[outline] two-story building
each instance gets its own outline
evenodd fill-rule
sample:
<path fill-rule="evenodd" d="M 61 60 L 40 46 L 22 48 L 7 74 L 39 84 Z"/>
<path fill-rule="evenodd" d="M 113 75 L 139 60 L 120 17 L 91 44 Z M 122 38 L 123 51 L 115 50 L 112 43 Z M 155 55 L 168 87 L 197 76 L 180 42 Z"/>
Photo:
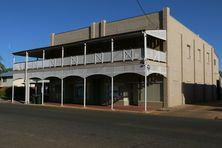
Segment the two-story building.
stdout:
<path fill-rule="evenodd" d="M 29 103 L 33 93 L 41 94 L 42 104 L 49 102 L 55 102 L 63 104 L 81 104 L 85 107 L 88 105 L 99 105 L 110 106 L 111 109 L 115 109 L 115 106 L 137 106 L 144 109 L 145 111 L 149 108 L 154 108 L 171 107 L 188 103 L 192 103 L 212 100 L 217 98 L 217 83 L 219 79 L 219 63 L 213 47 L 171 16 L 169 7 L 162 10 L 142 16 L 133 17 L 111 22 L 107 22 L 104 20 L 100 22 L 94 22 L 88 27 L 61 33 L 51 34 L 51 46 L 14 52 L 13 69 L 13 80 L 23 79 L 25 83 L 25 103 Z M 22 56 L 25 58 L 24 62 L 16 62 L 16 56 Z M 36 85 L 35 92 L 30 91 L 30 82 Z M 12 90 L 13 96 L 17 94 Z"/>

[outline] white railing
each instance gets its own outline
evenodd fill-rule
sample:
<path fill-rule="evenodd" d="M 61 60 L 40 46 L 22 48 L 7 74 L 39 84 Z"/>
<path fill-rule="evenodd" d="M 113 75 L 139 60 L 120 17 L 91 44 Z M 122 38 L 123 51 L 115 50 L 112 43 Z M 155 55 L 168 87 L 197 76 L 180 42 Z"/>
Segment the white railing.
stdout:
<path fill-rule="evenodd" d="M 32 61 L 28 62 L 28 69 L 35 69 L 42 68 L 42 61 Z"/>
<path fill-rule="evenodd" d="M 146 54 L 148 59 L 153 60 L 155 61 L 166 62 L 166 53 L 161 51 L 154 50 L 149 48 L 148 47 L 146 51 L 147 53 Z"/>
<path fill-rule="evenodd" d="M 84 64 L 84 56 L 82 55 L 78 56 L 66 57 L 63 59 L 63 65 L 66 66 L 70 65 L 71 66 L 76 65 L 80 65 Z"/>
<path fill-rule="evenodd" d="M 57 67 L 61 66 L 62 61 L 61 58 L 56 58 L 54 59 L 50 59 L 44 60 L 44 68 L 48 68 Z M 33 69 L 32 67 L 31 69 Z"/>
<path fill-rule="evenodd" d="M 106 52 L 102 53 L 86 54 L 86 63 L 84 63 L 85 59 L 84 61 L 85 56 L 83 55 L 76 56 L 66 57 L 63 58 L 63 66 L 70 66 L 88 64 L 93 64 L 106 63 L 110 63 L 112 60 L 112 56 L 111 52 Z M 113 62 L 124 61 L 122 62 L 126 61 L 141 60 L 143 59 L 143 49 L 131 49 L 127 50 L 113 51 Z M 42 61 L 34 61 L 28 62 L 28 69 L 34 69 L 43 68 L 43 64 L 45 69 L 46 68 L 61 67 L 62 65 L 62 58 L 56 58 L 54 59 L 49 59 Z M 148 57 L 146 58 L 151 59 L 157 61 L 166 62 L 166 54 L 163 52 L 158 51 L 151 49 L 148 48 L 146 52 L 147 52 Z M 13 70 L 24 70 L 25 68 L 25 63 L 15 63 L 13 66 Z"/>
<path fill-rule="evenodd" d="M 13 64 L 13 70 L 24 70 L 25 68 L 25 63 L 17 63 Z"/>

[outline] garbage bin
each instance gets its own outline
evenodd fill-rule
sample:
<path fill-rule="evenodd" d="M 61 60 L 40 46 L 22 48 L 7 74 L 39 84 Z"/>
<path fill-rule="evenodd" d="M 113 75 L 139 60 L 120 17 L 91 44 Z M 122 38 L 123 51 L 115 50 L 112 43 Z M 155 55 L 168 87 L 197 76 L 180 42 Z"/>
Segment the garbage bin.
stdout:
<path fill-rule="evenodd" d="M 36 104 L 41 104 L 41 95 L 36 95 Z"/>
<path fill-rule="evenodd" d="M 36 94 L 32 95 L 32 98 L 31 103 L 34 104 L 41 104 L 41 95 L 37 95 Z"/>
<path fill-rule="evenodd" d="M 36 104 L 36 96 L 34 95 L 32 95 L 31 99 L 31 103 L 34 104 Z"/>

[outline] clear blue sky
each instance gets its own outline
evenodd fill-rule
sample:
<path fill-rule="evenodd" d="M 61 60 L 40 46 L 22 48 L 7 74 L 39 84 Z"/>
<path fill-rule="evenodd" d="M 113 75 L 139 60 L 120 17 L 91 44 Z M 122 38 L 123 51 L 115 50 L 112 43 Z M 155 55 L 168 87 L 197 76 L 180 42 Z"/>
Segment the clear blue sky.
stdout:
<path fill-rule="evenodd" d="M 11 52 L 26 49 L 30 49 L 49 45 L 50 39 L 50 34 L 53 32 L 58 33 L 90 25 L 94 21 L 99 21 L 104 19 L 108 21 L 116 20 L 133 16 L 141 15 L 142 13 L 135 0 L 0 0 L 0 54 L 4 59 L 3 63 L 8 67 L 12 67 L 12 59 Z M 197 34 L 214 46 L 220 59 L 222 56 L 222 6 L 222 0 L 140 0 L 140 1 L 146 12 L 158 11 L 167 6 L 171 8 L 171 14 Z M 222 67 L 222 62 L 220 62 L 220 70 Z"/>

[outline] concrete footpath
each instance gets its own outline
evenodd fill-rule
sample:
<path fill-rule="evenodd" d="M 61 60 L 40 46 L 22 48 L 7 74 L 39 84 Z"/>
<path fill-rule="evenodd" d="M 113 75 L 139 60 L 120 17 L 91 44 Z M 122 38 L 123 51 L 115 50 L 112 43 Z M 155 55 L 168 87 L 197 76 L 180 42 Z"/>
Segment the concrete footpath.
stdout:
<path fill-rule="evenodd" d="M 163 110 L 160 110 L 154 111 L 150 114 L 157 115 L 166 116 L 179 117 L 192 118 L 205 119 L 222 120 L 222 101 L 216 101 L 216 102 L 197 104 L 189 104 L 167 109 Z"/>

